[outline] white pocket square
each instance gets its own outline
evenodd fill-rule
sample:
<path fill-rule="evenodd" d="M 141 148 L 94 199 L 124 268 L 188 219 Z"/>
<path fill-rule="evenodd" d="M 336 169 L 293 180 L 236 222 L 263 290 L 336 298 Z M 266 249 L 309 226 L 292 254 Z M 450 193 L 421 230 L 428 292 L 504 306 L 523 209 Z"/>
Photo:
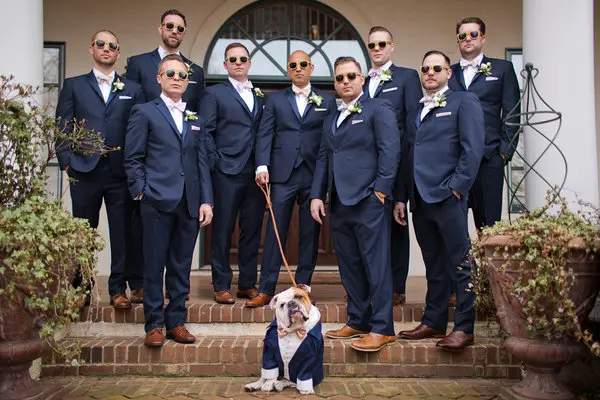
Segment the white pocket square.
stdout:
<path fill-rule="evenodd" d="M 190 84 L 196 84 L 199 82 L 190 80 L 189 83 Z"/>
<path fill-rule="evenodd" d="M 487 76 L 485 80 L 488 81 L 495 81 L 499 79 L 498 77 L 489 76 L 488 78 Z"/>
<path fill-rule="evenodd" d="M 316 112 L 327 111 L 327 109 L 325 108 L 315 108 L 314 111 Z"/>
<path fill-rule="evenodd" d="M 201 128 L 197 126 L 193 125 L 191 125 L 191 129 L 194 130 L 198 131 L 202 129 Z"/>
<path fill-rule="evenodd" d="M 362 120 L 352 120 L 352 125 L 356 124 L 361 123 L 364 121 Z"/>
<path fill-rule="evenodd" d="M 381 91 L 385 93 L 386 92 L 388 92 L 398 90 L 398 87 L 395 87 L 391 88 L 384 89 Z"/>
<path fill-rule="evenodd" d="M 434 116 L 438 117 L 441 117 L 448 116 L 452 115 L 452 112 L 444 112 L 440 113 L 438 113 Z"/>
<path fill-rule="evenodd" d="M 126 99 L 132 99 L 132 97 L 130 96 L 125 96 L 121 95 L 120 97 L 119 95 L 119 99 L 125 100 Z"/>

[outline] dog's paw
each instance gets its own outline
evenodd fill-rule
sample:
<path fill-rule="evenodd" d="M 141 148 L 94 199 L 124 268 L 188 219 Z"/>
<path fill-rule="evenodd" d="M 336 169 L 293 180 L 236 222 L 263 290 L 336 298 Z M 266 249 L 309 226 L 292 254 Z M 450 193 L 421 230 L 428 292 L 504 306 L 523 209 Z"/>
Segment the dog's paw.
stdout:
<path fill-rule="evenodd" d="M 281 392 L 284 388 L 289 387 L 294 387 L 295 385 L 294 383 L 289 380 L 284 378 L 284 379 L 277 380 L 275 383 L 275 390 L 279 392 Z"/>
<path fill-rule="evenodd" d="M 263 382 L 260 390 L 264 391 L 265 392 L 269 392 L 277 390 L 278 391 L 282 391 L 277 389 L 277 384 L 278 380 L 276 379 L 268 379 Z"/>
<path fill-rule="evenodd" d="M 260 390 L 264 382 L 264 379 L 260 378 L 258 381 L 245 385 L 245 391 L 248 392 L 252 392 Z"/>
<path fill-rule="evenodd" d="M 299 393 L 303 395 L 310 395 L 315 394 L 315 391 L 313 389 L 310 389 L 306 390 L 298 390 Z"/>

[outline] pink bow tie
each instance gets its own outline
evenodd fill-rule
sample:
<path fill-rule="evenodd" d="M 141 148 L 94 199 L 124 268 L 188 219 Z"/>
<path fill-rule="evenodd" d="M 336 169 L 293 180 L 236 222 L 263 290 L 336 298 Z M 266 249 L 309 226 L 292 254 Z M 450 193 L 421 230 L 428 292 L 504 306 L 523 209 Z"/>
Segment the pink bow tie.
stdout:
<path fill-rule="evenodd" d="M 368 73 L 368 74 L 371 78 L 375 78 L 381 73 L 381 69 L 375 69 L 371 68 Z"/>
<path fill-rule="evenodd" d="M 236 85 L 235 83 L 236 90 L 240 93 L 244 91 L 242 90 L 249 90 L 251 91 L 253 87 L 252 83 L 248 80 L 247 82 L 241 83 L 236 81 Z"/>
<path fill-rule="evenodd" d="M 468 61 L 464 59 L 461 59 L 460 61 L 460 65 L 462 69 L 465 69 L 469 67 L 477 68 L 479 67 L 479 63 L 476 61 Z"/>
<path fill-rule="evenodd" d="M 421 98 L 419 102 L 424 104 L 424 106 L 428 106 L 430 104 L 434 102 L 434 95 L 428 96 L 430 95 L 425 95 L 425 96 Z"/>
<path fill-rule="evenodd" d="M 176 109 L 183 113 L 185 111 L 186 107 L 186 102 L 184 102 L 180 101 L 176 103 L 171 100 L 168 100 L 166 104 L 170 111 L 171 110 Z"/>
<path fill-rule="evenodd" d="M 299 339 L 303 339 L 306 336 L 307 332 L 305 329 L 298 329 L 294 331 L 297 336 Z M 286 331 L 282 328 L 278 328 L 278 337 L 281 338 L 282 338 L 284 337 L 293 332 L 288 332 Z"/>
<path fill-rule="evenodd" d="M 309 87 L 302 88 L 293 87 L 292 89 L 295 95 L 304 95 L 305 97 L 309 97 L 310 93 L 310 91 Z"/>
<path fill-rule="evenodd" d="M 106 83 L 110 85 L 112 83 L 113 79 L 113 77 L 112 76 L 99 73 L 98 72 L 95 76 L 99 84 Z"/>

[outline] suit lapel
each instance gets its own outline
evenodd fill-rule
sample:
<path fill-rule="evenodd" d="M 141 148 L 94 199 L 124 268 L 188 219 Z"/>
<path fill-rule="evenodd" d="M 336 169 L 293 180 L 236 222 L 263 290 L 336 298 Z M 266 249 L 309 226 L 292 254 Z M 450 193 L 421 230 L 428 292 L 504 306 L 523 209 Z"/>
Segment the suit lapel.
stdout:
<path fill-rule="evenodd" d="M 463 70 L 459 63 L 457 63 L 454 68 L 453 73 L 456 77 L 456 79 L 459 84 L 465 90 L 467 90 L 464 78 Z"/>
<path fill-rule="evenodd" d="M 116 97 L 119 91 L 115 91 L 114 88 L 114 84 L 118 79 L 122 81 L 121 77 L 117 74 L 115 73 L 113 84 L 109 93 L 109 96 L 107 101 L 106 104 L 107 107 L 111 104 L 112 100 Z"/>
<path fill-rule="evenodd" d="M 235 99 L 241 104 L 243 108 L 249 115 L 249 116 L 253 117 L 253 113 L 248 107 L 246 103 L 237 91 L 229 81 L 227 80 L 225 83 L 226 88 L 233 94 Z M 256 107 L 256 102 L 257 104 L 256 97 L 255 98 L 255 109 Z"/>
<path fill-rule="evenodd" d="M 158 49 L 155 49 L 151 54 L 151 58 L 157 68 L 158 68 L 158 64 L 160 63 L 161 59 Z"/>
<path fill-rule="evenodd" d="M 97 80 L 93 72 L 90 72 L 87 78 L 90 85 L 99 97 L 103 104 L 105 103 L 104 98 L 101 91 Z"/>
<path fill-rule="evenodd" d="M 291 89 L 290 89 L 286 91 L 286 96 L 289 103 L 298 121 L 302 122 L 302 116 L 300 116 L 295 97 L 295 95 Z"/>
<path fill-rule="evenodd" d="M 477 72 L 474 76 L 472 81 L 470 85 L 471 86 L 483 75 L 481 72 Z M 481 61 L 480 65 L 485 63 L 487 62 L 487 58 L 484 56 Z"/>
<path fill-rule="evenodd" d="M 181 140 L 182 139 L 182 135 L 180 134 L 176 124 L 171 115 L 166 105 L 163 100 L 159 98 L 156 102 L 157 107 L 158 109 L 165 118 L 178 138 Z M 184 131 L 185 129 L 185 123 L 184 121 Z"/>

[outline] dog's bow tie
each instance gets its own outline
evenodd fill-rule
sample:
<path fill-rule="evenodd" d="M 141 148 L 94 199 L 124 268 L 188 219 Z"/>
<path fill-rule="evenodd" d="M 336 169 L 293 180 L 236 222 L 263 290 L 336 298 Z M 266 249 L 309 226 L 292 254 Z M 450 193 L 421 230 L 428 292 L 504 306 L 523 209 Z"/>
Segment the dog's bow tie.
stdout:
<path fill-rule="evenodd" d="M 296 335 L 297 335 L 299 339 L 303 339 L 306 336 L 307 332 L 305 329 L 301 329 L 301 328 L 294 331 Z M 284 337 L 293 332 L 291 332 L 286 331 L 282 328 L 278 328 L 278 337 L 281 338 L 282 338 Z"/>

